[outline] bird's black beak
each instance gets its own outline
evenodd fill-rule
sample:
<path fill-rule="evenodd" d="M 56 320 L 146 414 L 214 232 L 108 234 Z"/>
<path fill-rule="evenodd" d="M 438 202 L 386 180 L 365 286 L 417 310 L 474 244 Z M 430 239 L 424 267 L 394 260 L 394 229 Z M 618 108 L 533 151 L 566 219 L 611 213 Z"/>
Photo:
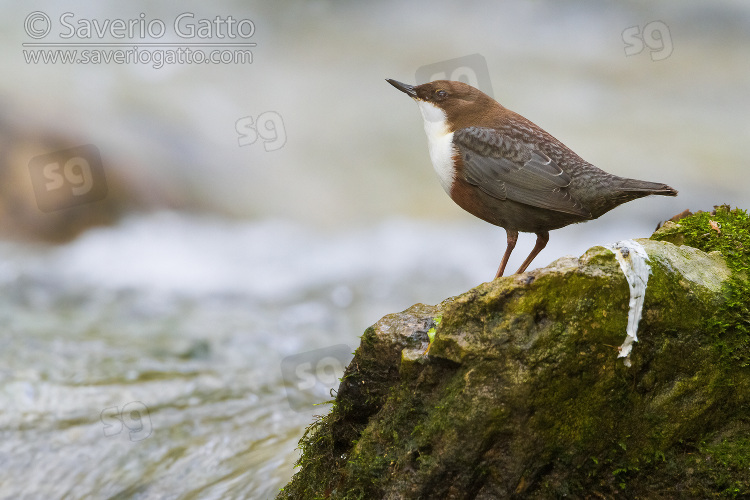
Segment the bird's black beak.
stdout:
<path fill-rule="evenodd" d="M 399 90 L 405 93 L 409 96 L 413 98 L 417 97 L 416 91 L 414 86 L 399 82 L 395 80 L 391 79 L 387 79 L 385 80 Z"/>

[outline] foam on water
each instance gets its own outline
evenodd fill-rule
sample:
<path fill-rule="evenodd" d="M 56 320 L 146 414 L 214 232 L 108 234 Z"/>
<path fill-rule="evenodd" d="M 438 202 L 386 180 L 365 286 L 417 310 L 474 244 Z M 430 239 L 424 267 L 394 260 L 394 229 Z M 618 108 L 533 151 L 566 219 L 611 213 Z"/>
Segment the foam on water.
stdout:
<path fill-rule="evenodd" d="M 366 283 L 375 298 L 391 295 L 404 295 L 403 308 L 414 302 L 434 303 L 491 279 L 505 248 L 505 232 L 499 229 L 474 220 L 442 223 L 408 219 L 391 219 L 369 226 L 325 232 L 302 224 L 280 220 L 238 221 L 173 212 L 131 215 L 115 226 L 89 230 L 68 244 L 50 247 L 34 247 L 8 242 L 0 245 L 0 285 L 15 286 L 21 278 L 45 285 L 37 289 L 66 293 L 76 290 L 96 290 L 100 293 L 128 290 L 142 295 L 202 297 L 233 294 L 264 302 L 293 303 L 322 289 L 338 303 L 352 303 L 352 289 Z M 554 233 L 549 245 L 531 265 L 541 268 L 560 254 L 577 254 L 618 234 L 643 232 L 643 228 L 626 226 L 613 229 L 607 224 L 594 221 L 584 226 L 572 226 Z M 535 238 L 523 234 L 511 258 L 510 268 L 518 266 L 531 249 Z"/>

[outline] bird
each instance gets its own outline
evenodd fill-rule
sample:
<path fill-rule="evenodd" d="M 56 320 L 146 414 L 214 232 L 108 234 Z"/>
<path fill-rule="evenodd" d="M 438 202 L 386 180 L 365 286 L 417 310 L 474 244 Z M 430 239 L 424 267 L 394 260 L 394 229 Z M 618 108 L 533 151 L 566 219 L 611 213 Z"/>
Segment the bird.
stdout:
<path fill-rule="evenodd" d="M 491 224 L 504 228 L 507 234 L 507 246 L 495 277 L 503 276 L 509 258 L 517 242 L 519 232 L 536 233 L 536 244 L 515 274 L 523 273 L 549 241 L 549 231 L 597 218 L 621 204 L 649 195 L 677 196 L 678 191 L 665 184 L 620 177 L 606 172 L 587 162 L 550 134 L 529 120 L 505 107 L 475 87 L 459 81 L 439 80 L 417 85 L 410 85 L 391 79 L 386 81 L 416 101 L 421 112 L 428 141 L 429 156 L 443 188 L 455 203 L 471 214 Z"/>

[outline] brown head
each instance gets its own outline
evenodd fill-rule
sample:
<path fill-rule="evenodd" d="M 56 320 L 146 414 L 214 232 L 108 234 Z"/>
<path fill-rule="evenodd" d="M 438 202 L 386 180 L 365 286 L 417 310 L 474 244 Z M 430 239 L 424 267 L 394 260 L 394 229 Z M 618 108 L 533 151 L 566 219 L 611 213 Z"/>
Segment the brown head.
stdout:
<path fill-rule="evenodd" d="M 507 110 L 493 99 L 479 90 L 467 84 L 457 81 L 439 80 L 415 86 L 406 84 L 390 79 L 385 79 L 394 87 L 410 96 L 420 105 L 420 109 L 426 121 L 439 121 L 444 120 L 448 132 L 471 126 L 483 126 L 492 127 Z"/>

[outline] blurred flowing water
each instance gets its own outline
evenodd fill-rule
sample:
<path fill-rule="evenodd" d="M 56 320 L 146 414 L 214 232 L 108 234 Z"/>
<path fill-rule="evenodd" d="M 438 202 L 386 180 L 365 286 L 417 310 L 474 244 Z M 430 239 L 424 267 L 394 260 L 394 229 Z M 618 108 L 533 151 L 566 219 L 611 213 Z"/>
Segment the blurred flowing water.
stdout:
<path fill-rule="evenodd" d="M 7 78 L 0 79 L 0 157 L 17 169 L 0 180 L 0 223 L 20 212 L 19 199 L 32 209 L 17 225 L 53 227 L 71 212 L 39 213 L 28 178 L 29 159 L 54 150 L 86 144 L 98 146 L 110 188 L 108 199 L 77 208 L 82 220 L 116 199 L 126 216 L 113 226 L 91 229 L 61 246 L 0 239 L 0 498 L 273 498 L 294 472 L 297 441 L 316 414 L 326 413 L 330 392 L 365 328 L 384 315 L 420 302 L 433 304 L 492 278 L 505 246 L 505 233 L 463 213 L 443 193 L 429 163 L 421 117 L 415 105 L 387 84 L 384 77 L 413 82 L 420 67 L 473 54 L 483 55 L 495 99 L 542 126 L 592 163 L 619 175 L 669 183 L 681 192 L 678 198 L 648 198 L 628 204 L 595 221 L 558 230 L 531 268 L 596 245 L 649 235 L 658 222 L 688 208 L 707 210 L 716 202 L 749 207 L 745 146 L 750 138 L 750 64 L 750 7 L 742 0 L 721 0 L 707 4 L 674 0 L 661 2 L 529 1 L 450 3 L 238 2 L 157 4 L 138 2 L 0 2 L 0 55 Z M 196 19 L 230 15 L 256 22 L 254 61 L 249 65 L 101 65 L 27 64 L 21 55 L 24 19 L 37 9 L 56 19 L 67 10 L 77 19 L 173 19 L 183 12 L 196 12 Z M 276 150 L 259 141 L 242 146 L 239 127 L 263 116 L 275 116 L 285 142 Z M 533 246 L 534 237 L 522 234 L 508 268 L 516 269 Z M 660 26 L 659 37 L 643 38 L 648 26 Z"/>
<path fill-rule="evenodd" d="M 292 475 L 297 440 L 314 415 L 326 413 L 330 389 L 336 388 L 348 355 L 358 346 L 358 336 L 382 315 L 402 310 L 416 302 L 435 303 L 492 277 L 503 247 L 504 233 L 483 225 L 449 225 L 394 219 L 357 231 L 323 234 L 282 220 L 251 223 L 165 212 L 131 217 L 114 227 L 91 230 L 67 245 L 47 246 L 5 242 L 0 247 L 0 406 L 1 498 L 272 498 Z M 552 244 L 553 251 L 580 250 L 575 228 Z M 597 234 L 604 242 L 624 229 L 602 227 Z M 319 362 L 327 357 L 337 360 L 317 370 L 303 364 Z M 518 249 L 527 252 L 534 239 L 528 237 Z M 305 373 L 319 383 L 306 386 Z M 285 360 L 293 366 L 285 373 L 282 369 Z"/>

